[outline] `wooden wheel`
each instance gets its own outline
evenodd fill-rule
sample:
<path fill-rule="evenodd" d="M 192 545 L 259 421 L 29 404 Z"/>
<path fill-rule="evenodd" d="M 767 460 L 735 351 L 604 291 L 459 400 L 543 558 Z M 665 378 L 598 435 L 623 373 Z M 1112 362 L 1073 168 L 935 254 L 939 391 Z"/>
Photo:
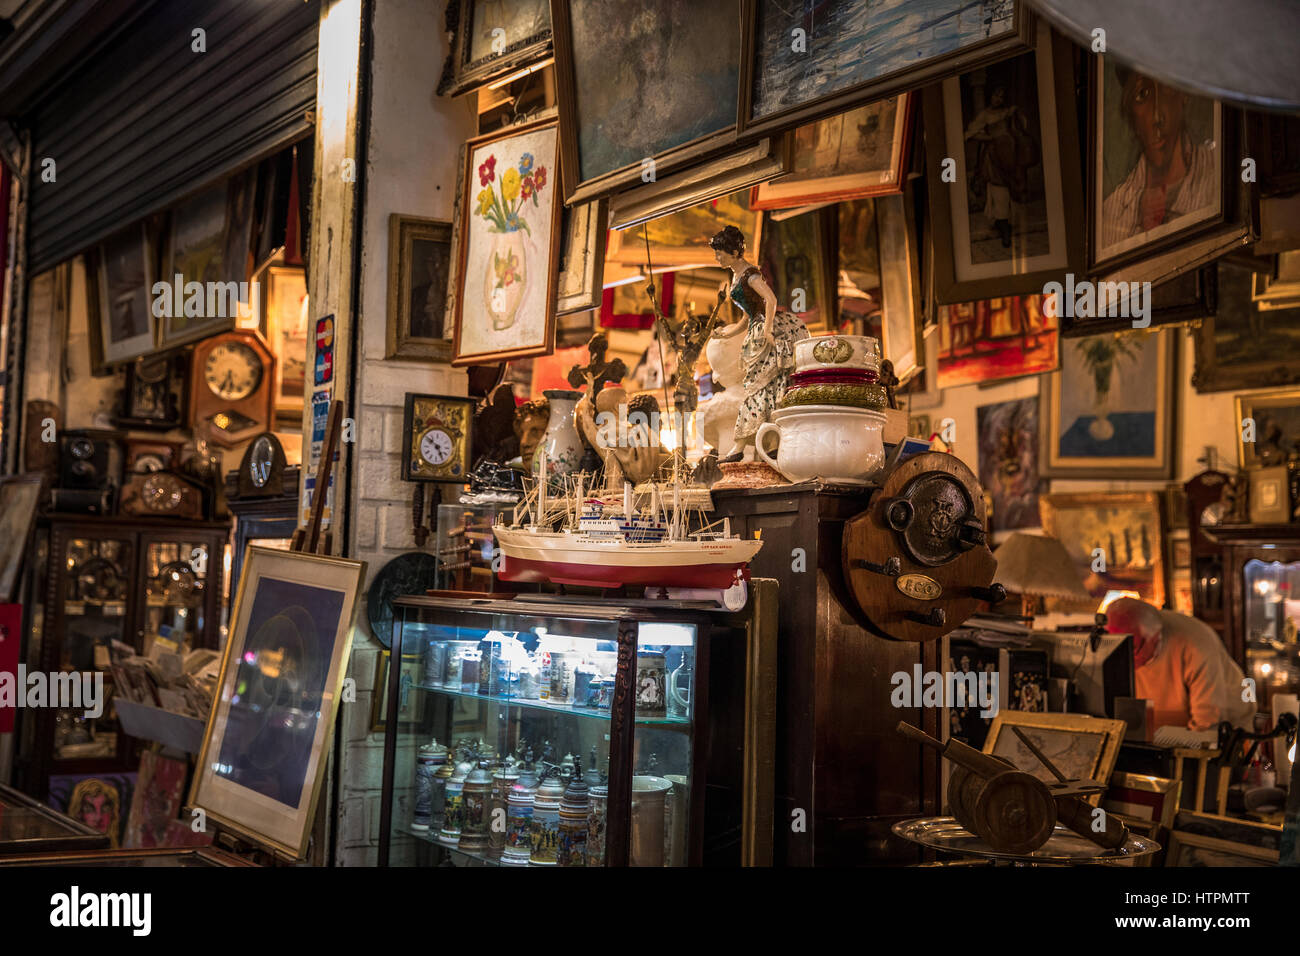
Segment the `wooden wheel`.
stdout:
<path fill-rule="evenodd" d="M 974 802 L 983 783 L 983 778 L 961 766 L 957 765 L 952 767 L 947 790 L 947 795 L 950 811 L 958 824 L 971 833 L 976 833 L 973 810 Z"/>
<path fill-rule="evenodd" d="M 1057 821 L 1056 804 L 1046 786 L 1034 776 L 1021 771 L 1009 770 L 985 780 L 972 808 L 975 830 L 995 851 L 1019 855 L 1031 853 L 1043 845 L 1051 835 Z"/>

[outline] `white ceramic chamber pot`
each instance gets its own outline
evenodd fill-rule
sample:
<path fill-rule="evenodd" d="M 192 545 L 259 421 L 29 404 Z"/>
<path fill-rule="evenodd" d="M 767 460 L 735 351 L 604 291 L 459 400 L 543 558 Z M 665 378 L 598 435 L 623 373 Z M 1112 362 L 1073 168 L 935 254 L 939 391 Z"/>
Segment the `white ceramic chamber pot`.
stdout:
<path fill-rule="evenodd" d="M 795 352 L 796 370 L 801 371 L 816 369 L 867 369 L 878 371 L 880 366 L 880 347 L 877 339 L 869 336 L 843 335 L 815 336 L 795 342 Z"/>
<path fill-rule="evenodd" d="M 792 483 L 815 478 L 831 482 L 854 484 L 867 483 L 884 465 L 883 430 L 885 415 L 879 411 L 840 406 L 810 405 L 780 409 L 773 413 L 772 421 L 763 423 L 756 432 L 756 449 L 759 456 Z M 767 450 L 768 439 L 780 438 L 774 458 Z"/>

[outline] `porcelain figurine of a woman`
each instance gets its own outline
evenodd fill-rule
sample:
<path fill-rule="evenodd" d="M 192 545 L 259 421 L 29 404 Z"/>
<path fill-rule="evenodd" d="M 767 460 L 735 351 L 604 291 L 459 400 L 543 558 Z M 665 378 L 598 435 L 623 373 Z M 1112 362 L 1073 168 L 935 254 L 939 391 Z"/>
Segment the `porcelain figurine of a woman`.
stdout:
<path fill-rule="evenodd" d="M 741 353 L 744 370 L 743 388 L 744 396 L 735 424 L 735 442 L 739 449 L 722 461 L 754 461 L 755 434 L 762 423 L 769 420 L 782 396 L 795 365 L 794 350 L 796 341 L 810 336 L 807 328 L 796 314 L 779 308 L 776 297 L 756 266 L 745 259 L 745 238 L 736 226 L 727 226 L 710 239 L 717 263 L 733 273 L 729 296 L 745 314 L 746 321 L 716 330 L 714 336 L 725 338 L 745 332 Z"/>

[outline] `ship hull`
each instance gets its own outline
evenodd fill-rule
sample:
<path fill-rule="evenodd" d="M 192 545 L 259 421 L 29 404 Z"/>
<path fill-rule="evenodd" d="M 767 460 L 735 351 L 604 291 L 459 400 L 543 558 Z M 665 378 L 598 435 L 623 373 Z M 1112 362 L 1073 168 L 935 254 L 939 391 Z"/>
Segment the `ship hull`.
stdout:
<path fill-rule="evenodd" d="M 605 588 L 632 586 L 685 587 L 726 589 L 739 577 L 748 578 L 747 564 L 760 546 L 760 542 L 736 540 L 687 548 L 647 545 L 626 547 L 595 545 L 583 546 L 559 535 L 529 535 L 498 529 L 497 536 L 502 559 L 498 574 L 502 580 L 520 583 L 548 583 Z"/>

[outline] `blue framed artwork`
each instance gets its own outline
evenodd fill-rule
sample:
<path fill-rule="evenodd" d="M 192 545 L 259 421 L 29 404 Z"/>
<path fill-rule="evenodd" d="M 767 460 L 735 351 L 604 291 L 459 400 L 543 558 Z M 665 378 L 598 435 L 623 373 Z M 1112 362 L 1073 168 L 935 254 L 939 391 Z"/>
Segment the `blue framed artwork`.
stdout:
<path fill-rule="evenodd" d="M 1042 476 L 1056 478 L 1171 479 L 1174 472 L 1174 399 L 1176 340 L 1174 333 L 1131 331 L 1067 340 L 1061 344 L 1061 370 L 1041 379 L 1040 397 L 1043 422 L 1039 466 Z"/>

